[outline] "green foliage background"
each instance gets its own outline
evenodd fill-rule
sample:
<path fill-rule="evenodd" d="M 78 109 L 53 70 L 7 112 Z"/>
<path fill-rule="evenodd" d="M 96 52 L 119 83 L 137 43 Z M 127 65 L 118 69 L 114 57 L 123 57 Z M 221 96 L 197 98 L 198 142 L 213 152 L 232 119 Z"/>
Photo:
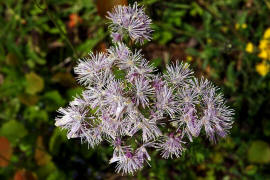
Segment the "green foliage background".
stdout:
<path fill-rule="evenodd" d="M 157 151 L 152 154 L 151 167 L 146 167 L 134 176 L 123 177 L 114 173 L 114 165 L 107 165 L 113 150 L 104 146 L 100 146 L 95 149 L 90 149 L 78 139 L 67 140 L 64 132 L 54 127 L 54 120 L 57 115 L 56 111 L 60 106 L 64 106 L 77 94 L 83 89 L 77 85 L 72 70 L 76 63 L 78 58 L 86 56 L 89 51 L 103 50 L 109 46 L 110 38 L 108 34 L 106 20 L 99 15 L 104 4 L 97 10 L 96 2 L 92 0 L 84 0 L 72 1 L 67 0 L 23 1 L 6 0 L 0 2 L 0 126 L 0 136 L 7 138 L 13 153 L 9 158 L 3 157 L 0 152 L 0 162 L 6 161 L 7 165 L 0 168 L 0 179 L 16 179 L 16 172 L 23 170 L 28 178 L 53 180 L 76 179 L 251 179 L 270 179 L 270 173 L 270 75 L 261 76 L 256 72 L 255 65 L 261 61 L 255 48 L 252 54 L 245 51 L 248 41 L 258 45 L 265 30 L 270 27 L 270 2 L 266 0 L 200 0 L 196 1 L 184 0 L 143 0 L 138 2 L 145 6 L 147 14 L 153 19 L 153 41 L 144 45 L 143 50 L 146 57 L 162 70 L 169 61 L 178 59 L 190 62 L 198 76 L 205 76 L 215 82 L 222 90 L 236 112 L 234 125 L 230 136 L 215 145 L 201 138 L 189 145 L 188 150 L 181 158 L 172 160 L 162 160 Z M 0 150 L 4 146 L 0 143 Z"/>

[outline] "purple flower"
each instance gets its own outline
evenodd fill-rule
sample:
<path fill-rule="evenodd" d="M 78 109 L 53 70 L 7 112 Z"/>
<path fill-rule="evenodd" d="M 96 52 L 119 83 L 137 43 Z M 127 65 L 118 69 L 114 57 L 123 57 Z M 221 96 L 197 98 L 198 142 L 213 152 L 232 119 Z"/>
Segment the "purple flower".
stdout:
<path fill-rule="evenodd" d="M 190 84 L 192 85 L 193 89 L 197 94 L 201 96 L 203 95 L 207 95 L 209 89 L 215 88 L 212 83 L 203 77 L 200 80 L 196 78 L 194 78 L 190 80 Z"/>
<path fill-rule="evenodd" d="M 181 141 L 181 137 L 178 136 L 171 133 L 169 136 L 164 136 L 162 141 L 158 144 L 158 148 L 161 150 L 161 154 L 163 158 L 167 159 L 170 158 L 168 157 L 173 158 L 173 156 L 180 157 L 181 154 L 184 149 L 182 145 L 183 144 L 186 142 Z"/>
<path fill-rule="evenodd" d="M 112 163 L 117 162 L 116 168 L 116 172 L 119 173 L 121 172 L 123 174 L 132 174 L 133 176 L 133 173 L 143 168 L 143 164 L 140 159 L 137 155 L 132 153 L 128 150 L 125 153 L 125 154 L 117 156 L 118 155 L 113 156 L 109 163 Z"/>
<path fill-rule="evenodd" d="M 142 163 L 144 163 L 145 160 L 148 164 L 148 161 L 151 161 L 151 158 L 146 149 L 146 146 L 148 145 L 142 145 L 141 147 L 136 150 L 136 154 L 138 158 L 141 162 Z"/>
<path fill-rule="evenodd" d="M 87 130 L 88 130 L 89 125 L 87 121 L 87 119 L 92 119 L 95 117 L 86 117 L 86 116 L 88 112 L 87 108 L 83 105 L 72 105 L 74 103 L 70 103 L 72 104 L 68 107 L 66 108 L 59 108 L 58 112 L 62 114 L 62 115 L 57 117 L 56 120 L 55 125 L 68 130 L 68 134 L 67 135 L 68 139 L 70 138 L 74 138 L 83 136 L 87 136 L 89 135 Z"/>
<path fill-rule="evenodd" d="M 120 69 L 124 69 L 131 70 L 137 68 L 137 67 L 139 64 L 142 58 L 142 55 L 139 53 L 142 51 L 136 51 L 133 53 L 129 53 L 129 56 L 126 58 L 120 61 L 118 61 L 118 64 L 117 64 Z"/>
<path fill-rule="evenodd" d="M 136 80 L 134 79 L 140 79 L 138 78 L 146 79 L 150 79 L 155 76 L 153 76 L 153 72 L 155 72 L 155 71 L 154 67 L 151 66 L 147 60 L 143 59 L 141 58 L 143 57 L 138 58 L 141 60 L 140 64 L 137 65 L 130 69 L 129 73 L 128 71 L 127 79 L 132 83 Z M 137 62 L 139 62 L 138 60 Z"/>
<path fill-rule="evenodd" d="M 113 153 L 113 157 L 110 161 L 110 163 L 112 163 L 120 160 L 119 157 L 121 157 L 125 156 L 126 151 L 127 152 L 131 152 L 131 150 L 132 150 L 130 146 L 126 146 L 122 144 L 125 142 L 122 141 L 120 137 L 116 137 L 113 142 L 114 151 Z"/>
<path fill-rule="evenodd" d="M 136 98 L 136 103 L 135 103 L 137 106 L 141 104 L 144 109 L 147 106 L 149 106 L 149 98 L 154 94 L 154 90 L 151 86 L 149 81 L 145 79 L 141 78 L 135 80 L 134 89 L 135 95 L 134 93 L 135 100 Z"/>
<path fill-rule="evenodd" d="M 114 139 L 118 136 L 120 135 L 119 131 L 120 125 L 121 127 L 121 122 L 117 119 L 114 117 L 109 116 L 105 117 L 104 116 L 103 114 L 102 119 L 103 121 L 101 123 L 101 130 L 105 136 L 109 139 Z"/>
<path fill-rule="evenodd" d="M 130 53 L 131 53 L 128 47 L 123 43 L 119 43 L 121 42 L 118 43 L 114 45 L 116 46 L 109 48 L 111 49 L 108 49 L 109 56 L 108 56 L 111 61 L 116 61 L 120 62 L 124 61 L 129 58 Z"/>
<path fill-rule="evenodd" d="M 193 73 L 189 68 L 189 64 L 183 62 L 179 64 L 178 60 L 175 65 L 168 65 L 167 68 L 167 74 L 164 76 L 166 80 L 175 86 L 177 86 L 177 87 L 185 85 L 186 82 L 190 79 L 193 74 Z"/>
<path fill-rule="evenodd" d="M 79 75 L 78 76 L 79 83 L 80 83 L 83 85 L 87 85 L 91 84 L 94 79 L 100 75 L 98 74 L 104 70 L 109 69 L 110 69 L 111 65 L 109 60 L 108 59 L 106 54 L 102 53 L 95 54 L 91 53 L 89 54 L 90 58 L 85 58 L 79 61 L 78 65 L 74 68 L 74 72 Z"/>
<path fill-rule="evenodd" d="M 92 109 L 98 108 L 98 110 L 102 108 L 105 104 L 104 105 L 105 95 L 106 95 L 104 90 L 102 88 L 90 87 L 88 89 L 83 92 L 83 96 L 86 101 Z"/>
<path fill-rule="evenodd" d="M 104 105 L 106 105 L 108 107 L 109 111 L 113 113 L 114 114 L 116 119 L 119 119 L 120 115 L 121 116 L 126 105 L 125 104 L 125 99 L 123 96 L 123 86 L 121 82 L 114 80 L 109 83 L 106 90 L 106 95 L 104 101 Z"/>
<path fill-rule="evenodd" d="M 167 85 L 163 85 L 163 87 L 156 91 L 156 99 L 157 97 L 156 106 L 157 110 L 163 112 L 167 113 L 172 119 L 177 111 L 177 104 L 174 97 L 173 93 L 173 89 L 169 88 Z"/>
<path fill-rule="evenodd" d="M 192 136 L 196 137 L 199 135 L 201 127 L 196 114 L 196 109 L 192 106 L 187 106 L 180 117 L 177 117 L 180 119 L 177 119 L 178 125 L 178 130 L 181 129 L 181 132 L 188 137 L 191 142 L 192 142 Z"/>
<path fill-rule="evenodd" d="M 141 116 L 137 116 L 139 120 L 135 121 L 134 122 L 133 127 L 134 128 L 130 129 L 130 134 L 133 135 L 139 131 L 140 130 L 142 130 L 142 139 L 145 143 L 155 139 L 160 136 L 162 135 L 162 133 L 158 127 L 156 122 L 155 119 L 147 119 L 142 116 L 144 115 L 139 115 Z"/>
<path fill-rule="evenodd" d="M 103 141 L 102 132 L 102 126 L 100 125 L 97 126 L 92 128 L 88 128 L 88 132 L 89 136 L 86 136 L 84 139 L 88 144 L 89 145 L 93 148 L 101 142 Z"/>
<path fill-rule="evenodd" d="M 157 91 L 158 92 L 159 90 L 160 92 L 165 83 L 160 76 L 162 75 L 158 75 L 156 76 L 155 76 L 152 82 L 152 85 L 156 92 Z"/>
<path fill-rule="evenodd" d="M 151 40 L 151 33 L 152 31 L 150 26 L 152 21 L 151 20 L 144 12 L 143 7 L 138 7 L 137 3 L 135 2 L 133 6 L 118 6 L 114 8 L 113 12 L 108 12 L 108 17 L 106 17 L 112 21 L 110 27 L 113 33 L 117 33 L 122 34 L 125 32 L 129 35 L 132 40 L 135 40 L 135 42 L 140 42 L 141 44 L 146 40 Z"/>
<path fill-rule="evenodd" d="M 192 106 L 193 107 L 198 104 L 199 104 L 198 95 L 196 91 L 191 87 L 187 87 L 183 88 L 180 88 L 177 94 L 177 97 L 178 103 L 181 107 L 182 111 L 186 111 L 187 108 Z"/>
<path fill-rule="evenodd" d="M 228 131 L 231 127 L 233 122 L 232 121 L 233 111 L 226 106 L 222 95 L 217 93 L 216 92 L 216 88 L 210 88 L 207 92 L 203 97 L 203 101 L 204 105 L 203 115 L 200 121 L 200 124 L 204 127 L 206 134 L 211 141 L 214 142 L 220 137 L 224 137 L 227 135 Z"/>
<path fill-rule="evenodd" d="M 121 34 L 117 32 L 116 33 L 112 33 L 111 35 L 113 39 L 114 42 L 121 42 L 123 38 L 122 34 Z"/>

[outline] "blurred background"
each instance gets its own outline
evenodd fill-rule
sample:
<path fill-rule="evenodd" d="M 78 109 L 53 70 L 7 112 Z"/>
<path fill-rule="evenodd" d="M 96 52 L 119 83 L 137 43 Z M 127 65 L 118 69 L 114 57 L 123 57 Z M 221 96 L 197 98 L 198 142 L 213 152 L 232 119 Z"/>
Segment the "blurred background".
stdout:
<path fill-rule="evenodd" d="M 6 0 L 0 2 L 0 179 L 31 180 L 44 179 L 48 180 L 83 179 L 138 179 L 142 180 L 155 179 L 270 179 L 270 72 L 270 8 L 270 0 L 264 0 L 161 0 L 148 0 L 138 1 L 139 5 L 144 5 L 146 12 L 153 20 L 153 41 L 146 43 L 142 48 L 146 58 L 150 60 L 156 67 L 162 70 L 166 64 L 179 59 L 190 63 L 198 77 L 204 76 L 210 79 L 222 89 L 229 103 L 236 111 L 235 122 L 230 136 L 215 145 L 200 137 L 188 147 L 188 151 L 179 159 L 165 160 L 160 157 L 158 152 L 152 152 L 151 167 L 146 167 L 140 172 L 133 176 L 122 176 L 114 173 L 114 164 L 109 166 L 108 162 L 111 157 L 112 149 L 104 145 L 93 149 L 88 149 L 87 144 L 81 145 L 80 139 L 72 139 L 67 142 L 66 132 L 60 130 L 54 126 L 56 111 L 60 106 L 65 106 L 74 96 L 82 91 L 81 87 L 77 85 L 73 71 L 78 59 L 85 56 L 91 51 L 105 51 L 110 45 L 110 39 L 107 26 L 106 12 L 117 4 L 133 4 L 134 0 L 79 0 L 75 1 L 65 0 Z"/>

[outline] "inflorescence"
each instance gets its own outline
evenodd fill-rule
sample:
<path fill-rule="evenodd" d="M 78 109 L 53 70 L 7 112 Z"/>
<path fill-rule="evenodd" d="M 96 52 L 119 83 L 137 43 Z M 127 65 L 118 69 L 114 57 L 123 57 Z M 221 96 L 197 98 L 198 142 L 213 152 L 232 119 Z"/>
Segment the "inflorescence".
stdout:
<path fill-rule="evenodd" d="M 67 138 L 79 138 L 93 148 L 105 140 L 112 146 L 114 150 L 110 163 L 117 163 L 116 172 L 124 174 L 131 174 L 143 168 L 144 164 L 149 163 L 151 159 L 148 153 L 149 149 L 157 149 L 163 158 L 176 158 L 180 157 L 187 144 L 204 132 L 209 140 L 213 142 L 226 136 L 232 125 L 233 110 L 227 106 L 223 96 L 215 86 L 205 78 L 197 79 L 187 63 L 177 62 L 172 65 L 168 65 L 164 74 L 159 74 L 155 68 L 143 57 L 140 50 L 133 51 L 126 45 L 133 43 L 142 43 L 146 40 L 151 40 L 151 19 L 145 14 L 144 10 L 135 3 L 133 6 L 117 6 L 113 11 L 108 13 L 108 19 L 111 20 L 110 28 L 113 41 L 113 46 L 108 49 L 106 53 L 90 53 L 88 57 L 80 60 L 74 70 L 78 77 L 78 82 L 85 87 L 82 95 L 78 96 L 65 108 L 61 108 L 57 111 L 62 115 L 57 116 L 55 125 L 68 130 Z"/>

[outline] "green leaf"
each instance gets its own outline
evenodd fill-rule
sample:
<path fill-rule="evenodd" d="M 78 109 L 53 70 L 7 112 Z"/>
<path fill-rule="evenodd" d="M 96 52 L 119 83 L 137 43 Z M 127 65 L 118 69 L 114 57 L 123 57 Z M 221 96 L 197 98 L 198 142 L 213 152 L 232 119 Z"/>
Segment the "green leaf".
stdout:
<path fill-rule="evenodd" d="M 119 68 L 114 68 L 113 71 L 113 73 L 116 79 L 124 79 L 126 74 L 125 75 L 125 71 L 123 70 L 117 69 Z"/>
<path fill-rule="evenodd" d="M 151 62 L 151 66 L 152 65 L 155 67 L 161 66 L 162 64 L 162 58 L 156 58 L 157 59 L 153 59 Z"/>
<path fill-rule="evenodd" d="M 43 109 L 41 109 L 37 106 L 33 106 L 26 108 L 24 112 L 24 118 L 28 120 L 30 122 L 35 122 L 35 125 L 39 126 L 41 122 L 47 122 L 48 120 L 48 115 L 47 111 L 46 111 Z"/>
<path fill-rule="evenodd" d="M 193 2 L 192 4 L 192 8 L 191 9 L 193 10 L 190 11 L 190 15 L 193 16 L 199 15 L 200 17 L 203 13 L 203 10 L 197 3 Z"/>
<path fill-rule="evenodd" d="M 12 53 L 8 53 L 6 57 L 6 63 L 9 65 L 14 66 L 18 65 L 18 59 L 16 55 L 17 54 Z"/>
<path fill-rule="evenodd" d="M 92 51 L 92 50 L 105 36 L 105 34 L 103 30 L 101 29 L 99 29 L 95 35 L 94 37 L 96 38 L 89 39 L 87 40 L 83 43 L 77 48 L 77 51 L 82 52 L 87 52 Z"/>
<path fill-rule="evenodd" d="M 9 102 L 5 103 L 6 107 L 6 109 L 0 113 L 0 118 L 1 118 L 7 121 L 11 119 L 16 119 L 17 113 L 19 112 L 21 105 L 18 99 L 16 98 L 12 99 L 10 99 Z"/>
<path fill-rule="evenodd" d="M 248 16 L 248 11 L 243 11 L 240 13 L 239 14 L 236 18 L 236 21 L 240 24 L 244 24 L 245 23 Z"/>
<path fill-rule="evenodd" d="M 161 45 L 162 43 L 164 45 L 165 44 L 173 38 L 173 33 L 172 35 L 171 31 L 167 31 L 165 30 L 161 32 L 161 37 L 159 41 Z"/>
<path fill-rule="evenodd" d="M 32 72 L 28 74 L 26 74 L 27 87 L 26 85 L 26 91 L 28 94 L 32 94 L 32 95 L 42 91 L 44 87 L 44 80 L 40 76 L 33 72 Z"/>
<path fill-rule="evenodd" d="M 45 93 L 43 97 L 45 104 L 47 105 L 46 108 L 47 111 L 54 111 L 58 109 L 60 105 L 61 106 L 64 106 L 65 102 L 65 101 L 62 97 L 58 91 L 54 90 L 55 91 L 50 91 Z"/>
<path fill-rule="evenodd" d="M 250 148 L 248 150 L 248 160 L 253 163 L 258 163 L 262 164 L 269 163 L 270 161 L 270 148 L 269 144 L 263 141 L 259 140 L 252 142 Z"/>
<path fill-rule="evenodd" d="M 26 51 L 27 49 L 26 55 L 28 59 L 27 64 L 28 62 L 28 65 L 32 68 L 34 68 L 35 64 L 36 63 L 42 65 L 46 64 L 46 60 L 42 57 L 44 57 L 44 54 L 37 48 L 40 48 L 36 46 L 30 41 L 29 40 L 26 46 L 27 47 Z"/>
<path fill-rule="evenodd" d="M 52 172 L 49 176 L 48 176 L 46 180 L 65 180 L 66 178 L 65 174 L 63 172 L 57 171 Z"/>
<path fill-rule="evenodd" d="M 68 89 L 66 93 L 68 94 L 66 94 L 67 96 L 69 101 L 73 100 L 75 96 L 80 95 L 82 93 L 83 89 L 82 87 L 76 87 L 78 88 L 74 88 Z"/>
<path fill-rule="evenodd" d="M 218 152 L 214 154 L 213 157 L 213 162 L 216 164 L 221 164 L 223 161 L 223 157 L 221 153 Z"/>
<path fill-rule="evenodd" d="M 226 72 L 227 78 L 226 85 L 228 86 L 234 91 L 236 90 L 235 83 L 236 78 L 236 74 L 234 69 L 235 65 L 235 62 L 234 61 L 230 63 L 227 69 L 227 74 Z"/>
<path fill-rule="evenodd" d="M 47 165 L 42 166 L 37 170 L 37 174 L 39 178 L 40 179 L 44 179 L 50 175 L 51 173 L 56 171 L 57 169 L 54 163 L 52 161 L 46 164 Z"/>
<path fill-rule="evenodd" d="M 203 153 L 198 152 L 195 154 L 197 162 L 201 163 L 202 162 L 203 162 L 205 158 Z"/>
<path fill-rule="evenodd" d="M 15 120 L 11 120 L 2 125 L 1 129 L 0 130 L 0 136 L 4 136 L 8 138 L 9 141 L 13 144 L 14 144 L 21 138 L 22 138 L 27 135 L 28 132 L 27 131 L 24 126 L 24 125 L 19 122 Z"/>
<path fill-rule="evenodd" d="M 244 172 L 249 175 L 254 175 L 257 171 L 258 167 L 254 165 L 250 165 L 248 166 L 244 169 Z"/>
<path fill-rule="evenodd" d="M 211 59 L 216 55 L 217 55 L 217 51 L 216 48 L 209 46 L 205 48 L 200 54 L 201 58 L 205 60 L 205 61 L 209 61 Z"/>

